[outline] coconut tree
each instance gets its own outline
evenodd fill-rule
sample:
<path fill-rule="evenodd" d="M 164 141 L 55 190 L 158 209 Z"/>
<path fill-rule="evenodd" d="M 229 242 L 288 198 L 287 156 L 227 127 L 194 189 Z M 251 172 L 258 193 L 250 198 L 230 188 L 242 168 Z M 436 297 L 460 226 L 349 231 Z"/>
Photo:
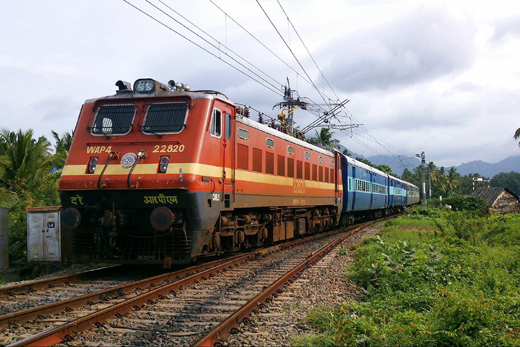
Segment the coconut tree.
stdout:
<path fill-rule="evenodd" d="M 451 194 L 455 193 L 458 188 L 460 184 L 460 179 L 461 179 L 460 175 L 456 170 L 456 168 L 452 167 L 451 167 L 448 172 L 447 179 L 447 183 L 448 193 Z"/>
<path fill-rule="evenodd" d="M 52 131 L 53 138 L 56 140 L 55 147 L 55 153 L 52 158 L 53 164 L 55 168 L 59 170 L 63 168 L 69 152 L 72 141 L 72 136 L 70 132 L 66 132 L 60 137 L 58 133 L 54 131 Z"/>
<path fill-rule="evenodd" d="M 429 162 L 427 165 L 427 171 L 428 175 L 427 179 L 429 182 L 429 187 L 430 191 L 434 196 L 435 194 L 435 189 L 438 177 L 438 170 L 436 166 L 433 162 Z"/>
<path fill-rule="evenodd" d="M 448 188 L 447 179 L 447 173 L 444 166 L 441 166 L 438 172 L 438 179 L 437 177 L 438 182 L 438 186 L 441 193 L 441 195 L 445 196 L 447 192 Z"/>
<path fill-rule="evenodd" d="M 311 139 L 310 140 L 311 143 L 333 148 L 339 148 L 339 140 L 335 139 L 332 138 L 332 137 L 334 133 L 330 131 L 330 129 L 326 127 L 322 127 L 324 128 L 321 128 L 320 132 L 316 131 L 316 137 Z"/>
<path fill-rule="evenodd" d="M 516 130 L 514 135 L 514 139 L 517 140 L 520 138 L 520 128 Z M 518 145 L 520 146 L 520 141 Z"/>
<path fill-rule="evenodd" d="M 33 138 L 33 131 L 29 129 L 26 133 L 20 130 L 17 133 L 11 132 L 3 128 L 0 132 L 0 171 L 2 174 L 0 177 L 0 187 L 8 190 L 12 193 L 16 193 L 20 189 L 30 189 L 38 186 L 44 177 L 49 174 L 52 165 L 51 160 L 50 145 L 46 138 L 42 136 L 37 140 Z"/>
<path fill-rule="evenodd" d="M 391 167 L 385 164 L 381 164 L 374 167 L 381 171 L 385 173 L 390 175 L 395 176 L 395 174 L 393 172 Z"/>

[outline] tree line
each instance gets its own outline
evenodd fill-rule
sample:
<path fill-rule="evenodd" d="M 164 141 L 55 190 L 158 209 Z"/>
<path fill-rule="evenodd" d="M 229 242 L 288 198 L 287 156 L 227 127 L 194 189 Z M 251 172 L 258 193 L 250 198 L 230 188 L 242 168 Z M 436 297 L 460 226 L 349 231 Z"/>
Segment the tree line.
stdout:
<path fill-rule="evenodd" d="M 430 162 L 424 166 L 427 197 L 437 198 L 440 196 L 446 197 L 456 195 L 470 195 L 474 188 L 482 186 L 481 182 L 474 182 L 474 179 L 483 178 L 480 174 L 476 173 L 463 176 L 454 168 L 437 167 L 434 162 Z M 516 172 L 500 173 L 491 178 L 489 185 L 492 187 L 508 188 L 520 197 L 520 173 Z M 339 141 L 333 138 L 333 132 L 328 128 L 322 128 L 320 132 L 316 131 L 315 136 L 309 140 L 310 144 L 339 149 Z M 422 167 L 420 166 L 410 170 L 405 168 L 400 178 L 421 187 L 422 183 Z M 357 156 L 355 159 L 371 166 L 393 176 L 397 176 L 388 165 L 375 165 L 368 160 Z M 515 139 L 520 139 L 520 127 L 514 134 Z M 348 150 L 343 150 L 344 155 L 351 156 Z"/>
<path fill-rule="evenodd" d="M 52 131 L 55 142 L 54 149 L 45 135 L 35 139 L 33 130 L 13 132 L 3 128 L 0 132 L 0 207 L 9 208 L 9 254 L 11 267 L 25 262 L 27 221 L 26 220 L 26 211 L 27 207 L 48 206 L 55 206 L 60 205 L 58 190 L 58 183 L 72 140 L 72 135 L 67 132 L 61 136 Z"/>

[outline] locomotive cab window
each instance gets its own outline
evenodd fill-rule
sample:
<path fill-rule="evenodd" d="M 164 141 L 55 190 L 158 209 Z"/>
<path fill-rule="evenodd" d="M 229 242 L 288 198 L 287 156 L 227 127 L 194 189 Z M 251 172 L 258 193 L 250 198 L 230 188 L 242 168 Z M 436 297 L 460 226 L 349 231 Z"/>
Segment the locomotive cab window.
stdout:
<path fill-rule="evenodd" d="M 131 131 L 136 111 L 136 105 L 105 105 L 99 107 L 92 127 L 87 128 L 94 135 L 104 136 L 109 135 L 126 135 Z"/>
<path fill-rule="evenodd" d="M 210 128 L 210 134 L 214 137 L 220 138 L 221 137 L 222 127 L 222 122 L 221 111 L 217 109 L 214 109 Z"/>
<path fill-rule="evenodd" d="M 165 134 L 177 134 L 183 131 L 186 125 L 186 121 L 188 114 L 188 104 L 183 102 L 173 102 L 171 103 L 160 103 L 152 104 L 147 108 L 145 117 L 143 122 L 142 131 L 143 133 L 148 135 Z"/>

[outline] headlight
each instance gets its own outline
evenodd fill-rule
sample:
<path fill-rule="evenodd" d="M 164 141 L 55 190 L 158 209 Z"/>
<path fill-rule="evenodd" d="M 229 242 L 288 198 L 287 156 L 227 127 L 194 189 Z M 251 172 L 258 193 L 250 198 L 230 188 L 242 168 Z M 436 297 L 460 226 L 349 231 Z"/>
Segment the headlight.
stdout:
<path fill-rule="evenodd" d="M 155 88 L 155 81 L 151 79 L 140 79 L 135 82 L 134 86 L 134 90 L 139 93 L 150 93 L 154 92 Z"/>
<path fill-rule="evenodd" d="M 168 166 L 169 162 L 169 157 L 167 156 L 162 156 L 160 160 L 159 167 L 159 173 L 166 173 L 167 171 Z"/>
<path fill-rule="evenodd" d="M 88 172 L 89 174 L 93 174 L 95 172 L 98 161 L 98 157 L 91 157 L 88 164 Z"/>

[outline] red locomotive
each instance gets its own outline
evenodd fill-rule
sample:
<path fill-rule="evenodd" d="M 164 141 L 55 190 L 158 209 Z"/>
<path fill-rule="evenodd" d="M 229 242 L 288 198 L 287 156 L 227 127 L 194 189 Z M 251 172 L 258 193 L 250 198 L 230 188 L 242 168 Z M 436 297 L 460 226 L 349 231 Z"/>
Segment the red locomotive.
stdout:
<path fill-rule="evenodd" d="M 131 86 L 128 82 L 118 81 L 117 95 L 87 100 L 81 109 L 69 155 L 60 182 L 60 194 L 63 207 L 63 225 L 72 235 L 75 256 L 131 263 L 187 263 L 196 258 L 288 239 L 306 234 L 319 232 L 339 223 L 343 204 L 343 191 L 340 153 L 327 151 L 248 118 L 245 109 L 236 105 L 220 93 L 212 91 L 190 91 L 189 87 L 173 83 L 166 85 L 151 79 L 139 79 Z"/>

